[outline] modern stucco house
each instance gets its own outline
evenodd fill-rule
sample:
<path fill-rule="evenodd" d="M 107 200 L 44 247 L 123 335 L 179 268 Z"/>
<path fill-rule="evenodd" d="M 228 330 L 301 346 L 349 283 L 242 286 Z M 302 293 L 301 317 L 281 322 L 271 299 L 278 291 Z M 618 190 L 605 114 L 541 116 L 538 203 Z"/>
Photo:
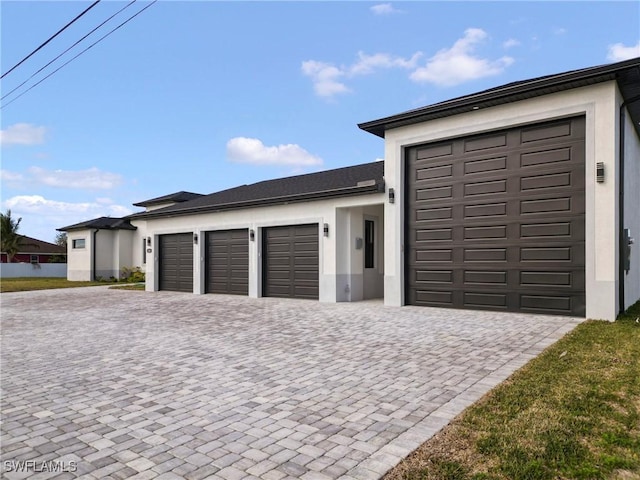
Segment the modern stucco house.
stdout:
<path fill-rule="evenodd" d="M 122 266 L 145 265 L 148 291 L 169 290 L 310 298 L 330 303 L 382 297 L 386 305 L 417 305 L 574 315 L 613 320 L 617 314 L 640 298 L 640 254 L 630 238 L 640 233 L 640 59 L 636 59 L 517 82 L 358 125 L 362 129 L 384 139 L 385 161 L 246 185 L 208 195 L 180 192 L 137 204 L 147 210 L 122 219 L 98 219 L 63 228 L 69 235 L 69 279 L 86 279 L 93 275 L 114 276 Z"/>

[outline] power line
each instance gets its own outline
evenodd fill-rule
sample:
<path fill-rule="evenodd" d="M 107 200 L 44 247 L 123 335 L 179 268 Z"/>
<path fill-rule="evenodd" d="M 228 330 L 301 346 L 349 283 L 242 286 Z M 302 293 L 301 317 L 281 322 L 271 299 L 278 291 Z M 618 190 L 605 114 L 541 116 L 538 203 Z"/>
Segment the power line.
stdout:
<path fill-rule="evenodd" d="M 19 89 L 39 73 L 57 60 L 101 27 L 123 11 L 132 5 L 138 0 L 132 0 L 131 2 L 112 15 L 107 19 L 101 23 L 65 50 L 34 73 L 23 82 L 0 98 L 1 100 L 9 96 L 14 92 Z"/>
<path fill-rule="evenodd" d="M 23 63 L 29 58 L 45 46 L 57 36 L 85 14 L 91 9 L 98 4 L 102 0 L 97 0 L 63 27 L 57 32 L 38 47 L 9 70 L 3 74 L 0 78 L 1 79 L 3 78 Z"/>
<path fill-rule="evenodd" d="M 134 18 L 157 2 L 159 0 L 153 0 L 150 4 L 146 6 L 123 22 L 92 44 L 86 48 L 76 55 L 33 85 L 23 92 L 11 100 L 0 107 L 0 108 L 4 108 L 37 86 L 67 65 L 90 49 L 97 44 L 119 29 Z"/>

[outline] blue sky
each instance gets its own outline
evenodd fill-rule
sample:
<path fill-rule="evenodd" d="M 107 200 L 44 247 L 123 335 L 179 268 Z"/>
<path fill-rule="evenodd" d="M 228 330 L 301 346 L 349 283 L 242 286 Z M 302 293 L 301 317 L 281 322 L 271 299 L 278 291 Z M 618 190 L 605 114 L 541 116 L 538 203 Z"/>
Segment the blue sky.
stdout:
<path fill-rule="evenodd" d="M 159 1 L 46 80 L 16 100 L 17 95 L 150 3 L 137 1 L 10 96 L 6 94 L 127 3 L 104 0 L 2 80 L 2 174 L 1 207 L 22 218 L 21 233 L 52 242 L 56 228 L 99 216 L 123 216 L 138 210 L 132 203 L 181 190 L 207 193 L 267 179 L 369 162 L 383 157 L 383 140 L 358 129 L 356 124 L 507 83 L 640 56 L 640 2 L 317 2 L 305 1 L 267 2 Z M 5 72 L 93 2 L 1 1 L 1 71 Z"/>

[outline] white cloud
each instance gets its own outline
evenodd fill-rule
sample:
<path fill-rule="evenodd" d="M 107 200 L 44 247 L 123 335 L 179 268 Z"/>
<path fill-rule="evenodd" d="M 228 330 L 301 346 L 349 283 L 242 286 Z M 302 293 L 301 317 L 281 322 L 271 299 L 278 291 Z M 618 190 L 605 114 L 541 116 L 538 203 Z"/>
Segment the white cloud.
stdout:
<path fill-rule="evenodd" d="M 340 69 L 330 64 L 323 62 L 312 60 L 302 62 L 302 71 L 304 75 L 311 77 L 314 85 L 314 89 L 317 95 L 324 97 L 330 97 L 336 94 L 349 92 L 349 89 L 341 82 L 336 79 L 344 76 L 344 72 Z"/>
<path fill-rule="evenodd" d="M 554 27 L 553 33 L 556 35 L 563 35 L 568 32 L 567 31 L 565 28 L 561 27 L 556 27 L 555 29 Z"/>
<path fill-rule="evenodd" d="M 358 52 L 358 61 L 348 68 L 348 72 L 350 76 L 371 74 L 377 69 L 384 68 L 399 68 L 410 69 L 415 68 L 419 59 L 422 55 L 421 51 L 416 53 L 408 59 L 403 58 L 384 53 L 380 53 L 369 55 L 363 52 Z"/>
<path fill-rule="evenodd" d="M 310 166 L 321 165 L 324 161 L 319 157 L 311 154 L 297 144 L 287 144 L 275 146 L 265 146 L 259 139 L 242 137 L 237 137 L 230 139 L 227 143 L 227 156 L 231 161 L 239 163 L 247 163 L 257 165 L 277 165 L 300 166 Z"/>
<path fill-rule="evenodd" d="M 384 53 L 369 55 L 363 52 L 357 52 L 358 60 L 349 66 L 342 66 L 338 67 L 329 63 L 312 60 L 302 62 L 302 71 L 304 75 L 311 77 L 316 94 L 322 97 L 329 98 L 337 94 L 347 93 L 351 91 L 342 80 L 360 75 L 374 74 L 376 70 L 394 68 L 411 69 L 415 68 L 422 53 L 417 51 L 409 59 Z"/>
<path fill-rule="evenodd" d="M 68 188 L 86 189 L 90 190 L 95 189 L 110 189 L 122 184 L 122 176 L 118 174 L 108 172 L 104 172 L 95 167 L 85 170 L 72 171 L 56 170 L 52 171 L 37 167 L 30 167 L 28 171 L 34 181 L 51 187 Z"/>
<path fill-rule="evenodd" d="M 96 202 L 81 202 L 77 203 L 51 200 L 39 195 L 19 195 L 7 199 L 4 203 L 5 208 L 11 209 L 17 216 L 22 216 L 26 219 L 30 215 L 35 215 L 43 217 L 51 217 L 54 222 L 66 222 L 73 223 L 102 216 L 108 216 L 119 217 L 128 215 L 133 212 L 126 207 L 118 205 L 102 205 Z M 61 227 L 66 225 L 59 224 L 57 227 Z"/>
<path fill-rule="evenodd" d="M 5 145 L 34 145 L 44 143 L 47 127 L 39 126 L 27 123 L 18 123 L 9 126 L 4 130 L 0 130 L 0 144 Z"/>
<path fill-rule="evenodd" d="M 487 38 L 487 34 L 484 30 L 476 28 L 470 28 L 465 31 L 464 36 L 456 41 L 452 47 L 440 50 L 428 60 L 426 66 L 416 69 L 410 76 L 411 80 L 420 83 L 431 83 L 446 86 L 453 86 L 471 80 L 499 74 L 503 72 L 505 68 L 514 62 L 513 58 L 505 56 L 495 60 L 491 60 L 473 55 L 476 46 Z"/>
<path fill-rule="evenodd" d="M 508 49 L 521 45 L 521 43 L 520 41 L 516 39 L 511 38 L 503 42 L 503 48 Z"/>
<path fill-rule="evenodd" d="M 608 49 L 607 60 L 614 62 L 622 61 L 636 57 L 640 57 L 640 40 L 636 45 L 626 46 L 621 43 L 617 43 L 609 46 Z"/>
<path fill-rule="evenodd" d="M 0 170 L 0 181 L 15 182 L 22 181 L 25 177 L 21 174 L 16 172 L 12 172 L 5 170 Z"/>
<path fill-rule="evenodd" d="M 390 3 L 383 3 L 385 4 L 380 4 L 370 7 L 370 10 L 376 15 L 387 15 L 397 13 L 401 13 L 402 11 L 394 8 Z"/>

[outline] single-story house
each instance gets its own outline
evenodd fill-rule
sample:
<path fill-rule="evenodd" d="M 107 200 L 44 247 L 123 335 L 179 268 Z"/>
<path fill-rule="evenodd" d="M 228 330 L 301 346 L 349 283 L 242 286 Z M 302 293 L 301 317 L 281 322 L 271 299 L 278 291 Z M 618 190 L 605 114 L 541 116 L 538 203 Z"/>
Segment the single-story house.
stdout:
<path fill-rule="evenodd" d="M 245 185 L 208 195 L 179 192 L 136 204 L 146 210 L 122 219 L 102 218 L 60 229 L 68 232 L 69 280 L 115 275 L 122 266 L 145 266 L 147 291 L 161 290 L 307 298 L 331 303 L 383 297 L 385 305 L 415 305 L 570 315 L 611 320 L 640 298 L 640 256 L 631 238 L 640 232 L 640 58 L 521 81 L 358 125 L 361 129 L 385 139 L 384 161 Z"/>
<path fill-rule="evenodd" d="M 53 260 L 57 260 L 66 257 L 67 253 L 67 249 L 63 246 L 44 241 L 27 236 L 21 234 L 20 250 L 12 259 L 12 263 L 28 263 L 35 264 L 48 263 Z M 0 252 L 0 263 L 8 263 L 8 255 L 4 252 Z"/>

